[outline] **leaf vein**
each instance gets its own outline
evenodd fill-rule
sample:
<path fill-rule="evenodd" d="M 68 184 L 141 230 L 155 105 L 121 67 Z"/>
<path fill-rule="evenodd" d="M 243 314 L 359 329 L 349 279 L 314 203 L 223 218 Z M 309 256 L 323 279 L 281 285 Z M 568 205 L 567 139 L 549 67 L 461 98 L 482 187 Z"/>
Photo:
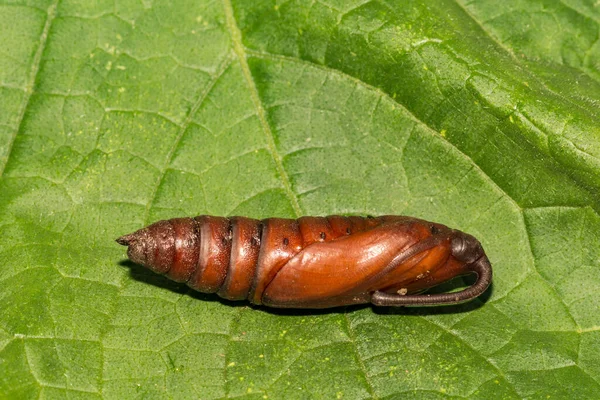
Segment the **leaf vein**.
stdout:
<path fill-rule="evenodd" d="M 297 217 L 303 214 L 297 197 L 293 191 L 289 177 L 283 165 L 282 157 L 278 152 L 273 132 L 267 120 L 266 112 L 263 106 L 255 83 L 247 61 L 247 52 L 242 43 L 241 34 L 240 30 L 235 20 L 232 4 L 230 0 L 223 0 L 227 23 L 229 29 L 235 52 L 237 56 L 248 87 L 262 127 L 266 137 L 268 149 L 274 161 L 279 176 L 282 182 L 283 188 Z"/>
<path fill-rule="evenodd" d="M 34 91 L 35 83 L 37 79 L 43 53 L 46 47 L 50 30 L 54 19 L 56 15 L 56 9 L 60 0 L 55 0 L 49 7 L 47 10 L 47 17 L 40 39 L 38 47 L 32 61 L 32 65 L 28 83 L 24 90 L 25 94 L 18 112 L 18 115 L 16 127 L 12 133 L 7 145 L 7 152 L 5 158 L 0 160 L 0 178 L 2 177 L 6 166 L 10 157 L 14 143 L 18 134 L 22 130 L 24 118 L 29 102 Z"/>
<path fill-rule="evenodd" d="M 163 180 L 177 148 L 179 145 L 188 127 L 192 121 L 192 118 L 203 103 L 214 86 L 230 65 L 231 61 L 231 58 L 225 58 L 221 64 L 218 70 L 207 85 L 192 108 L 190 110 L 186 118 L 180 128 L 177 136 L 172 146 L 167 155 L 166 159 L 155 184 L 153 192 L 147 204 L 144 215 L 143 220 L 146 224 L 148 221 L 149 213 L 158 193 L 159 188 Z"/>

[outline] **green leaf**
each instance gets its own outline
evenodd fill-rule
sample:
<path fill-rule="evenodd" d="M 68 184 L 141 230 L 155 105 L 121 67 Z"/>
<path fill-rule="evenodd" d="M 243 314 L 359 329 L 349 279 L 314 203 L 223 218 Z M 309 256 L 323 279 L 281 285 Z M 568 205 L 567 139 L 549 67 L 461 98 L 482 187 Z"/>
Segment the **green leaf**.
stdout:
<path fill-rule="evenodd" d="M 0 398 L 376 398 L 595 398 L 600 391 L 600 216 L 600 8 L 592 1 L 335 1 L 145 1 L 0 0 Z M 406 214 L 440 222 L 470 232 L 481 240 L 495 268 L 491 295 L 465 305 L 440 309 L 379 309 L 359 307 L 319 312 L 276 311 L 221 301 L 214 295 L 202 295 L 123 262 L 126 253 L 113 239 L 158 219 L 199 214 L 295 217 L 334 214 Z"/>

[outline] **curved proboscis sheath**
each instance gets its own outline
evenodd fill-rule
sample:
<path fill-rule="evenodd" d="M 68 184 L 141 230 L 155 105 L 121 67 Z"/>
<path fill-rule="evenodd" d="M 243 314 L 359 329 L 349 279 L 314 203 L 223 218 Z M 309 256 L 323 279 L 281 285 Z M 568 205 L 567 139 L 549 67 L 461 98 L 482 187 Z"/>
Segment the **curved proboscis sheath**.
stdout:
<path fill-rule="evenodd" d="M 193 289 L 207 293 L 217 293 L 220 297 L 231 300 L 248 300 L 254 304 L 282 308 L 323 308 L 366 303 L 382 306 L 411 306 L 456 304 L 476 298 L 488 288 L 492 278 L 492 268 L 479 241 L 470 235 L 443 225 L 405 216 L 355 217 L 334 216 L 291 219 L 270 218 L 262 220 L 239 217 L 228 218 L 202 215 L 194 218 L 177 218 L 158 222 L 116 240 L 120 244 L 128 247 L 129 259 L 177 282 L 184 282 Z M 477 274 L 477 282 L 460 292 L 436 294 L 419 294 L 426 290 L 460 275 Z"/>

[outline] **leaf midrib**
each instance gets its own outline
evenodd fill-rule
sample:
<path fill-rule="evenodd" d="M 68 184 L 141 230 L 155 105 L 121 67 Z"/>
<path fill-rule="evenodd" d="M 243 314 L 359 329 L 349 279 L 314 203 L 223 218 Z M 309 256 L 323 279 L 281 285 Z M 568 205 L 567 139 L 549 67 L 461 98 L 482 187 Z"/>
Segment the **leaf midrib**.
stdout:
<path fill-rule="evenodd" d="M 242 73 L 245 79 L 261 125 L 267 141 L 267 148 L 273 159 L 284 190 L 297 218 L 303 214 L 297 197 L 293 191 L 289 177 L 283 165 L 282 159 L 275 144 L 274 135 L 267 120 L 266 114 L 247 61 L 246 50 L 242 43 L 241 32 L 235 20 L 232 4 L 230 0 L 223 0 L 224 11 L 226 16 L 227 25 L 233 45 L 236 54 L 242 70 Z"/>

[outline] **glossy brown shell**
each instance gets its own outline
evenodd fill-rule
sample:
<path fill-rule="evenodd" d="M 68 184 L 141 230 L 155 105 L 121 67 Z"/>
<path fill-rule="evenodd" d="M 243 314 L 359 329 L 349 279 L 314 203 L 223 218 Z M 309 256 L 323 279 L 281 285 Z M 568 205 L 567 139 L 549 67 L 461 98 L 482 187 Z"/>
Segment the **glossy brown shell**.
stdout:
<path fill-rule="evenodd" d="M 258 220 L 242 217 L 224 218 L 204 215 L 193 218 L 182 218 L 160 221 L 117 240 L 120 244 L 128 246 L 128 256 L 133 261 L 201 292 L 215 293 L 228 300 L 248 300 L 254 304 L 290 308 L 322 308 L 371 302 L 378 305 L 448 304 L 468 300 L 481 294 L 491 282 L 491 268 L 479 242 L 471 236 L 443 225 L 403 216 L 359 217 L 330 216 L 326 217 L 302 217 L 296 220 L 275 218 Z M 480 276 L 478 282 L 469 289 L 455 294 L 413 295 L 457 276 L 474 272 Z M 458 295 L 467 291 L 468 297 Z"/>

